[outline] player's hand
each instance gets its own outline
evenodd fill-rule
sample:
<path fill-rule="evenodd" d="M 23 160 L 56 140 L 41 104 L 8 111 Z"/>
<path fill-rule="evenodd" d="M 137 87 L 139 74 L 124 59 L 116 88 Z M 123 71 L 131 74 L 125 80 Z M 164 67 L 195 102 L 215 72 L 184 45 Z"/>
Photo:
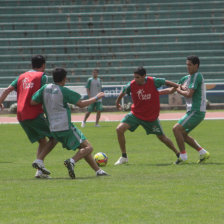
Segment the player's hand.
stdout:
<path fill-rule="evenodd" d="M 2 111 L 4 109 L 4 105 L 2 104 L 0 104 L 0 111 Z"/>
<path fill-rule="evenodd" d="M 186 85 L 180 85 L 180 89 L 186 91 L 188 88 L 187 89 Z"/>
<path fill-rule="evenodd" d="M 104 92 L 101 92 L 96 95 L 98 99 L 100 99 L 105 96 Z"/>
<path fill-rule="evenodd" d="M 116 108 L 121 111 L 122 110 L 122 106 L 120 104 L 116 104 Z"/>

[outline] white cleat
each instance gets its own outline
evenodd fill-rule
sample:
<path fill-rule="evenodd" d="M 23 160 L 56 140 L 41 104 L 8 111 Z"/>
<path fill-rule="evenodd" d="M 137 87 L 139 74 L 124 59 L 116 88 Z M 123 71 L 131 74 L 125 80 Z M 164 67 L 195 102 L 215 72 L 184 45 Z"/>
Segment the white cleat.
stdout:
<path fill-rule="evenodd" d="M 120 157 L 114 165 L 121 165 L 127 163 L 128 163 L 128 158 L 122 157 Z"/>
<path fill-rule="evenodd" d="M 41 170 L 37 170 L 35 176 L 35 178 L 50 179 L 51 177 L 49 175 L 45 174 L 43 174 Z"/>
<path fill-rule="evenodd" d="M 95 124 L 95 127 L 100 127 L 100 125 L 99 124 Z"/>
<path fill-rule="evenodd" d="M 96 176 L 108 176 L 108 174 L 104 171 L 102 169 L 98 169 L 100 170 L 96 171 Z"/>
<path fill-rule="evenodd" d="M 44 163 L 37 160 L 36 160 L 32 163 L 32 167 L 36 169 L 41 170 L 43 174 L 51 175 L 49 174 L 51 174 L 50 171 L 45 168 Z"/>
<path fill-rule="evenodd" d="M 81 126 L 83 129 L 85 127 L 85 123 L 86 122 L 82 121 Z"/>

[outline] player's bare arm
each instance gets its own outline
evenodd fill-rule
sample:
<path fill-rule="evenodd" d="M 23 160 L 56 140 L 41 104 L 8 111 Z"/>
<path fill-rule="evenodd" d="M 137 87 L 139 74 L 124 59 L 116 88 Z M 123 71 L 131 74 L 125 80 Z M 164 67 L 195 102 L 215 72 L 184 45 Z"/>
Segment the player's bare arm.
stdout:
<path fill-rule="evenodd" d="M 126 93 L 121 92 L 117 98 L 115 104 L 116 104 L 116 108 L 119 110 L 122 110 L 122 108 L 120 104 L 121 99 L 125 96 Z"/>
<path fill-rule="evenodd" d="M 104 92 L 102 92 L 98 93 L 95 97 L 93 97 L 87 100 L 80 100 L 75 104 L 79 107 L 82 108 L 87 106 L 95 102 L 99 99 L 100 99 L 105 96 Z"/>
<path fill-rule="evenodd" d="M 176 88 L 172 87 L 171 88 L 167 88 L 165 89 L 159 90 L 159 95 L 166 95 L 174 93 L 176 90 Z"/>
<path fill-rule="evenodd" d="M 183 89 L 180 85 L 177 89 L 177 92 L 185 97 L 190 98 L 193 96 L 195 90 L 191 88 L 192 89 Z"/>
<path fill-rule="evenodd" d="M 168 80 L 166 80 L 165 83 L 167 86 L 171 86 L 171 88 L 167 88 L 162 90 L 159 90 L 159 94 L 162 95 L 166 95 L 174 93 L 179 86 L 179 84 L 173 82 Z"/>
<path fill-rule="evenodd" d="M 2 104 L 6 98 L 9 94 L 11 92 L 15 90 L 15 88 L 14 87 L 10 85 L 10 86 L 5 89 L 0 97 L 0 108 L 3 109 L 4 109 L 4 105 Z"/>
<path fill-rule="evenodd" d="M 32 100 L 29 102 L 31 103 L 29 104 L 33 106 L 39 104 L 38 102 Z"/>

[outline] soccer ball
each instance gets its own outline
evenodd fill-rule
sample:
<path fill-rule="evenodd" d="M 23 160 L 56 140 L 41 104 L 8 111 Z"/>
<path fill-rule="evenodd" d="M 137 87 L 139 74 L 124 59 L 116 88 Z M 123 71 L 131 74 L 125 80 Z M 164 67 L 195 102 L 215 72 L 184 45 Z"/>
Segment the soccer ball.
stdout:
<path fill-rule="evenodd" d="M 108 159 L 107 155 L 105 153 L 101 152 L 100 152 L 96 154 L 95 153 L 94 158 L 95 160 L 99 167 L 100 166 L 103 167 L 101 166 L 106 166 Z"/>

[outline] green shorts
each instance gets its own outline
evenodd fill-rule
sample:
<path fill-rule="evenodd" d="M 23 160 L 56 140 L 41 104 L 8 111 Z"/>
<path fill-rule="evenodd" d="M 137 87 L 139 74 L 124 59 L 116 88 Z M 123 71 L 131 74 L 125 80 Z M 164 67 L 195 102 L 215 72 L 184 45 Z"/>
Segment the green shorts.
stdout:
<path fill-rule="evenodd" d="M 53 137 L 57 140 L 62 143 L 63 148 L 65 148 L 69 150 L 76 150 L 80 145 L 80 144 L 86 140 L 86 138 L 83 134 L 76 126 L 72 124 L 72 125 L 69 130 L 64 131 L 52 132 Z"/>
<path fill-rule="evenodd" d="M 42 113 L 37 118 L 30 120 L 21 121 L 19 122 L 22 127 L 23 128 L 31 143 L 33 143 L 47 136 L 48 138 L 52 137 L 52 135 L 49 129 L 48 125 L 47 120 Z"/>
<path fill-rule="evenodd" d="M 94 103 L 89 105 L 88 108 L 88 112 L 94 112 L 96 107 L 96 111 L 102 111 L 103 109 L 102 102 L 96 102 Z"/>
<path fill-rule="evenodd" d="M 160 124 L 160 122 L 158 118 L 157 120 L 150 122 L 152 121 L 145 121 L 138 118 L 131 113 L 129 113 L 122 119 L 121 123 L 126 123 L 130 125 L 130 129 L 129 130 L 133 132 L 134 131 L 136 130 L 139 125 L 141 125 L 145 130 L 147 135 L 150 134 L 160 135 L 164 135 L 164 133 Z"/>
<path fill-rule="evenodd" d="M 178 123 L 182 125 L 187 133 L 191 131 L 193 129 L 198 125 L 199 125 L 200 122 L 204 120 L 205 114 L 205 112 L 195 111 L 190 111 L 186 113 L 178 122 Z"/>

